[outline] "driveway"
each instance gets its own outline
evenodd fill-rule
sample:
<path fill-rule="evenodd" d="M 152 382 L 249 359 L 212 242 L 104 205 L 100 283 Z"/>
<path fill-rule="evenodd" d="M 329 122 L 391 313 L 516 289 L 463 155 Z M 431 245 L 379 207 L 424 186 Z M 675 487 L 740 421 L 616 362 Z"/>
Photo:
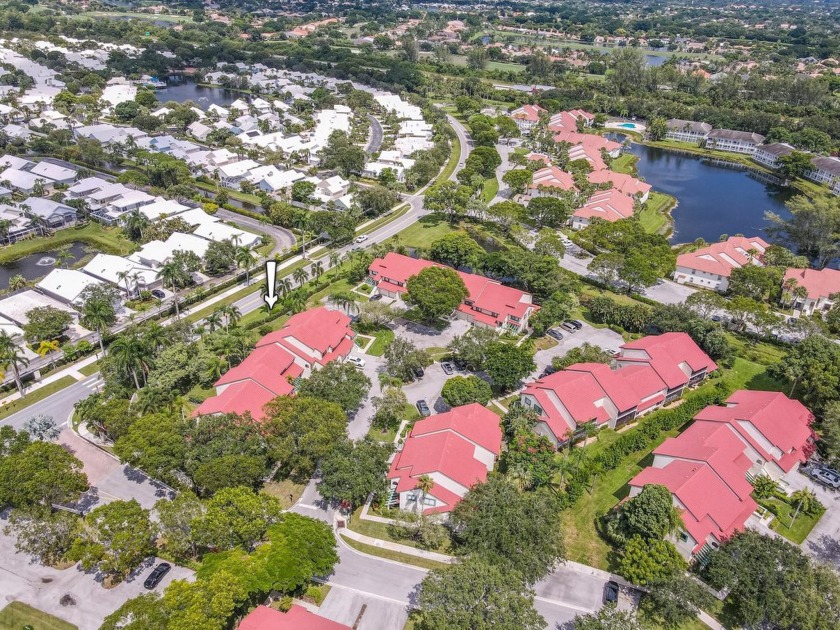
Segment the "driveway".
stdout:
<path fill-rule="evenodd" d="M 371 126 L 370 129 L 370 140 L 365 151 L 369 155 L 378 152 L 383 142 L 383 129 L 379 120 L 370 114 L 366 114 L 366 117 L 369 121 Z"/>
<path fill-rule="evenodd" d="M 406 622 L 408 617 L 408 605 L 404 602 L 369 593 L 358 591 L 353 588 L 331 583 L 331 589 L 318 611 L 318 615 L 360 630 L 402 629 Z"/>
<path fill-rule="evenodd" d="M 583 321 L 583 328 L 575 333 L 569 333 L 562 331 L 564 338 L 555 346 L 546 350 L 538 351 L 534 358 L 537 367 L 532 376 L 540 375 L 551 363 L 554 357 L 562 357 L 572 349 L 581 346 L 586 343 L 600 347 L 608 351 L 617 351 L 624 341 L 621 335 L 607 328 L 596 328 Z"/>
<path fill-rule="evenodd" d="M 804 552 L 819 560 L 833 565 L 836 569 L 840 570 L 840 492 L 832 491 L 816 483 L 801 473 L 794 473 L 789 480 L 789 486 L 785 489 L 790 492 L 805 488 L 809 489 L 814 492 L 820 502 L 826 507 L 826 511 L 817 523 L 801 546 Z"/>
<path fill-rule="evenodd" d="M 365 364 L 362 370 L 371 382 L 371 388 L 361 407 L 353 414 L 348 423 L 347 429 L 348 437 L 352 440 L 358 440 L 364 438 L 370 429 L 371 419 L 374 413 L 372 399 L 381 395 L 382 391 L 379 376 L 384 370 L 385 362 L 383 358 L 361 353 L 356 347 L 350 354 L 363 359 Z"/>
<path fill-rule="evenodd" d="M 147 592 L 143 586 L 143 582 L 157 560 L 150 559 L 124 582 L 111 589 L 106 589 L 101 586 L 99 577 L 94 573 L 86 573 L 76 566 L 62 570 L 45 567 L 32 561 L 31 557 L 15 552 L 13 538 L 2 533 L 8 517 L 5 512 L 0 518 L 0 555 L 3 559 L 0 569 L 0 609 L 12 601 L 17 600 L 76 625 L 81 630 L 96 630 L 107 615 L 113 612 L 127 600 Z M 174 579 L 192 579 L 193 571 L 175 566 L 164 578 L 155 590 L 161 593 Z"/>
<path fill-rule="evenodd" d="M 451 378 L 457 375 L 465 376 L 470 373 L 457 371 L 452 375 L 448 376 L 444 373 L 440 363 L 436 362 L 426 368 L 424 376 L 420 379 L 412 383 L 403 386 L 403 390 L 410 404 L 414 405 L 418 401 L 424 398 L 434 413 L 441 413 L 449 408 L 440 396 L 441 390 L 447 379 Z"/>

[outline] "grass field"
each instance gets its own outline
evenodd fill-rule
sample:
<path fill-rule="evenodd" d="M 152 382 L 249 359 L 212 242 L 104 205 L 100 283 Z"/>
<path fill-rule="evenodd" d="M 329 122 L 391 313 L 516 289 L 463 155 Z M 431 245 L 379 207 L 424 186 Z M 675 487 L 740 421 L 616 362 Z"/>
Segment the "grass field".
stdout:
<path fill-rule="evenodd" d="M 638 161 L 638 157 L 631 153 L 623 153 L 620 157 L 613 160 L 610 164 L 610 170 L 617 172 L 635 176 L 637 174 L 636 169 L 636 164 Z"/>
<path fill-rule="evenodd" d="M 427 248 L 436 240 L 448 234 L 458 230 L 444 219 L 433 215 L 428 215 L 419 219 L 418 221 L 399 233 L 400 239 L 405 246 L 417 248 L 418 247 Z"/>
<path fill-rule="evenodd" d="M 385 328 L 371 333 L 367 333 L 375 337 L 375 340 L 366 352 L 373 356 L 383 356 L 387 345 L 393 341 L 395 336 L 394 331 L 388 328 Z"/>
<path fill-rule="evenodd" d="M 486 180 L 482 192 L 484 201 L 489 204 L 495 197 L 498 192 L 499 188 L 499 182 L 495 176 Z"/>
<path fill-rule="evenodd" d="M 164 22 L 175 24 L 180 23 L 193 23 L 192 17 L 188 16 L 143 13 L 131 12 L 115 12 L 93 11 L 88 11 L 79 14 L 79 17 L 97 19 L 130 18 Z"/>
<path fill-rule="evenodd" d="M 648 200 L 639 214 L 639 219 L 642 226 L 647 233 L 666 233 L 669 229 L 672 222 L 668 212 L 675 206 L 676 200 L 671 196 L 657 192 L 651 192 Z"/>
<path fill-rule="evenodd" d="M 12 402 L 0 408 L 0 419 L 2 419 L 48 397 L 49 396 L 77 382 L 72 376 L 65 376 L 36 390 L 26 394 L 24 398 Z"/>
<path fill-rule="evenodd" d="M 459 162 L 462 150 L 460 141 L 457 135 L 450 138 L 451 152 L 449 160 L 437 177 L 436 182 L 441 183 L 447 181 L 453 174 Z"/>
<path fill-rule="evenodd" d="M 796 544 L 801 544 L 825 512 L 813 515 L 806 514 L 800 511 L 796 516 L 791 528 L 791 520 L 796 512 L 796 507 L 776 498 L 762 500 L 758 503 L 766 507 L 769 503 L 773 505 L 776 516 L 770 525 L 771 529 Z"/>
<path fill-rule="evenodd" d="M 18 601 L 13 601 L 0 611 L 0 630 L 21 630 L 28 627 L 34 630 L 78 630 L 76 626 L 27 605 Z"/>
<path fill-rule="evenodd" d="M 99 363 L 100 362 L 96 361 L 80 368 L 79 367 L 79 372 L 86 376 L 90 376 L 94 374 L 99 371 Z"/>
<path fill-rule="evenodd" d="M 134 252 L 137 246 L 125 238 L 119 228 L 105 228 L 100 223 L 91 222 L 81 227 L 73 227 L 56 231 L 51 236 L 33 238 L 22 241 L 0 248 L 0 263 L 10 262 L 27 256 L 36 253 L 55 251 L 74 242 L 81 241 L 103 252 L 118 255 L 125 255 Z"/>

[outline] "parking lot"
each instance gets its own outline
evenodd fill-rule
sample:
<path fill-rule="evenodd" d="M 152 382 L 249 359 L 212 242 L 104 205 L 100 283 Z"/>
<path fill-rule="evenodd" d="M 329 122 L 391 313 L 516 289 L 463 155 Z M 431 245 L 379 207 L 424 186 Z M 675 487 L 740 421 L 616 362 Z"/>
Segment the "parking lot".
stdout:
<path fill-rule="evenodd" d="M 790 485 L 785 489 L 790 492 L 805 488 L 812 490 L 822 504 L 826 507 L 826 511 L 817 523 L 801 546 L 804 551 L 819 560 L 832 564 L 835 568 L 840 569 L 840 492 L 825 487 L 815 482 L 804 474 L 799 472 L 789 477 Z"/>
<path fill-rule="evenodd" d="M 150 559 L 124 582 L 111 589 L 101 587 L 101 577 L 93 573 L 86 573 L 75 566 L 62 570 L 45 567 L 31 560 L 29 556 L 17 553 L 14 548 L 14 538 L 3 533 L 3 529 L 7 523 L 8 513 L 3 513 L 0 517 L 0 556 L 3 560 L 0 566 L 0 608 L 13 601 L 17 600 L 76 625 L 81 630 L 97 630 L 105 617 L 129 599 L 148 592 L 143 586 L 144 581 L 158 560 Z M 174 565 L 155 590 L 161 593 L 174 579 L 192 579 L 193 571 Z"/>
<path fill-rule="evenodd" d="M 569 350 L 582 346 L 585 342 L 611 352 L 617 351 L 624 341 L 621 335 L 607 328 L 596 328 L 585 322 L 582 322 L 582 328 L 575 332 L 568 332 L 562 329 L 563 338 L 554 347 L 537 352 L 534 358 L 537 368 L 532 374 L 533 379 L 544 372 L 546 367 L 550 366 L 553 358 L 564 356 Z"/>

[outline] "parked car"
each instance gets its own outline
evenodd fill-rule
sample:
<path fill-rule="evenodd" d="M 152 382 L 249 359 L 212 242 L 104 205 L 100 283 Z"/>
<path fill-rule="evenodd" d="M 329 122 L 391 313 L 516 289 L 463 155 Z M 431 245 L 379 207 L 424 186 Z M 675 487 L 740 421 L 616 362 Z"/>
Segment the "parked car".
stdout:
<path fill-rule="evenodd" d="M 619 586 L 617 582 L 610 580 L 605 586 L 604 599 L 605 603 L 615 603 L 618 601 L 619 591 Z"/>
<path fill-rule="evenodd" d="M 422 399 L 417 401 L 416 406 L 418 410 L 422 417 L 427 417 L 431 415 L 431 411 L 426 401 Z"/>
<path fill-rule="evenodd" d="M 575 326 L 568 322 L 565 322 L 560 325 L 560 328 L 570 333 L 574 333 L 578 330 Z"/>
<path fill-rule="evenodd" d="M 441 363 L 442 370 L 443 370 L 446 375 L 450 375 L 454 373 L 455 369 L 452 363 L 451 363 L 447 361 Z"/>
<path fill-rule="evenodd" d="M 351 356 L 346 359 L 346 362 L 349 364 L 360 368 L 365 366 L 365 361 L 358 357 Z"/>
<path fill-rule="evenodd" d="M 377 293 L 369 298 L 370 301 L 376 301 L 380 300 L 384 297 L 381 293 Z"/>
<path fill-rule="evenodd" d="M 154 569 L 144 582 L 144 587 L 150 590 L 155 588 L 161 581 L 166 574 L 171 570 L 171 564 L 164 562 L 155 567 Z"/>
<path fill-rule="evenodd" d="M 540 375 L 539 378 L 543 378 L 552 374 L 556 372 L 557 371 L 553 366 L 549 365 L 543 371 Z"/>
<path fill-rule="evenodd" d="M 835 490 L 840 489 L 840 474 L 831 469 L 820 467 L 811 467 L 808 473 L 811 478 L 822 485 Z"/>
<path fill-rule="evenodd" d="M 547 335 L 555 340 L 560 341 L 564 338 L 562 332 L 557 328 L 552 328 L 547 331 Z"/>
<path fill-rule="evenodd" d="M 165 297 L 165 292 L 159 289 L 154 289 L 152 290 L 151 291 L 151 295 L 156 298 L 160 299 L 164 299 Z"/>
<path fill-rule="evenodd" d="M 424 375 L 424 370 L 423 368 L 419 366 L 414 366 L 416 367 L 411 368 L 412 374 L 413 372 L 414 377 L 418 379 L 423 377 Z"/>
<path fill-rule="evenodd" d="M 460 371 L 464 371 L 467 369 L 466 362 L 459 358 L 453 359 L 453 363 L 456 369 Z"/>
<path fill-rule="evenodd" d="M 359 235 L 355 240 L 356 243 L 361 243 L 365 242 L 368 238 L 368 236 L 363 234 L 364 235 Z"/>
<path fill-rule="evenodd" d="M 567 324 L 568 323 L 575 327 L 578 331 L 579 330 L 583 328 L 583 323 L 578 320 L 568 320 Z"/>

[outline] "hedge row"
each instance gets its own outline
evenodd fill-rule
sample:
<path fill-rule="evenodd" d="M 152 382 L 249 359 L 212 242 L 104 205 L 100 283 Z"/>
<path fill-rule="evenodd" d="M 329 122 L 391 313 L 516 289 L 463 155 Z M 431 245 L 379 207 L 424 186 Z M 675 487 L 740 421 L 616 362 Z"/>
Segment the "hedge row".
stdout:
<path fill-rule="evenodd" d="M 616 469 L 627 456 L 650 448 L 662 434 L 678 428 L 686 424 L 701 410 L 710 405 L 720 404 L 730 393 L 724 383 L 720 382 L 714 385 L 709 384 L 701 389 L 686 395 L 681 405 L 676 408 L 656 411 L 641 421 L 638 426 L 624 433 L 613 443 L 593 457 L 583 459 L 577 469 L 570 476 L 570 480 L 565 495 L 561 500 L 563 507 L 570 507 L 576 503 L 586 490 L 594 475 Z"/>

